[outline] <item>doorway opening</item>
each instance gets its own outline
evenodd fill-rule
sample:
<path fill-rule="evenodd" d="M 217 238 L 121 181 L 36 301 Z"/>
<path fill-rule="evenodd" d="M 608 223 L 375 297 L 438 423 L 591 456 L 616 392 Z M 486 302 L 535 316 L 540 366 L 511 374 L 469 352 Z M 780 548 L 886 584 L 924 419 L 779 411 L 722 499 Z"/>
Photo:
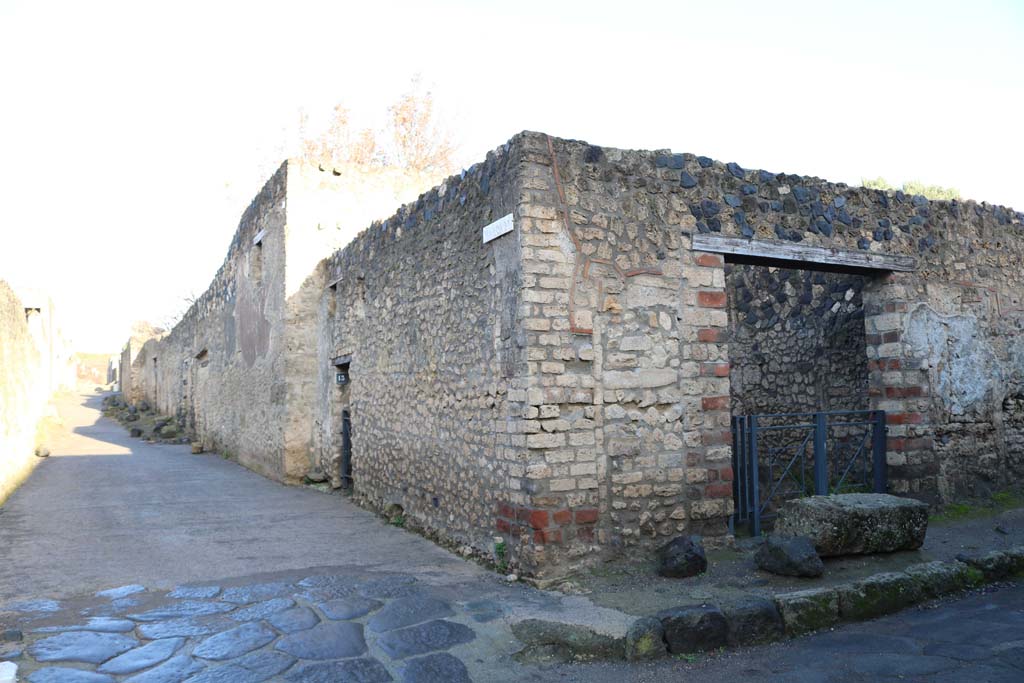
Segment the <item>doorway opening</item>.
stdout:
<path fill-rule="evenodd" d="M 351 356 L 338 356 L 332 361 L 335 389 L 332 410 L 332 450 L 330 478 L 332 487 L 351 490 L 354 484 L 353 467 L 352 410 L 350 396 L 350 377 Z"/>
<path fill-rule="evenodd" d="M 730 334 L 730 405 L 732 417 L 735 513 L 732 527 L 745 526 L 754 536 L 771 527 L 778 506 L 786 500 L 806 495 L 884 490 L 885 414 L 871 409 L 870 378 L 865 320 L 864 292 L 873 275 L 862 271 L 811 267 L 806 264 L 760 263 L 726 258 L 725 274 Z"/>

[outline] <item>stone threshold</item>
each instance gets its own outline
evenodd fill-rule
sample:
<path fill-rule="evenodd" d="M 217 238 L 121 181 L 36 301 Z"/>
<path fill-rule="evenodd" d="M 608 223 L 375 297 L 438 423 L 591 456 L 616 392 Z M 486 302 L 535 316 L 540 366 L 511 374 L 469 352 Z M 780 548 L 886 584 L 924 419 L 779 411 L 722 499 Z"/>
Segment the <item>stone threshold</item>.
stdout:
<path fill-rule="evenodd" d="M 666 609 L 653 616 L 624 615 L 615 628 L 542 618 L 526 618 L 512 624 L 513 633 L 526 647 L 516 656 L 523 661 L 541 661 L 554 659 L 643 661 L 673 655 L 690 655 L 723 649 L 756 645 L 802 636 L 843 623 L 867 620 L 890 614 L 928 601 L 1005 580 L 1024 576 L 1024 546 L 960 556 L 953 560 L 914 564 L 900 571 L 878 573 L 862 579 L 832 586 L 778 593 L 772 596 L 748 596 L 720 604 L 690 604 Z"/>

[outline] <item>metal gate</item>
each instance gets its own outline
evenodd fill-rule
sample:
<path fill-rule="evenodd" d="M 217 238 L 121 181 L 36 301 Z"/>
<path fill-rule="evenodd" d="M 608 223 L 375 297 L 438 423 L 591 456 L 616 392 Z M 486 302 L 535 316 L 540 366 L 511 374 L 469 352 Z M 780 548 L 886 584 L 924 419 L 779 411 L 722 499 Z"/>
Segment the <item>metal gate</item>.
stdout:
<path fill-rule="evenodd" d="M 754 536 L 760 536 L 763 522 L 772 520 L 779 503 L 795 497 L 855 492 L 885 493 L 887 481 L 886 460 L 886 417 L 884 411 L 832 411 L 828 412 L 751 415 L 733 417 L 732 422 L 735 513 L 729 522 L 733 533 L 738 525 L 747 525 Z"/>

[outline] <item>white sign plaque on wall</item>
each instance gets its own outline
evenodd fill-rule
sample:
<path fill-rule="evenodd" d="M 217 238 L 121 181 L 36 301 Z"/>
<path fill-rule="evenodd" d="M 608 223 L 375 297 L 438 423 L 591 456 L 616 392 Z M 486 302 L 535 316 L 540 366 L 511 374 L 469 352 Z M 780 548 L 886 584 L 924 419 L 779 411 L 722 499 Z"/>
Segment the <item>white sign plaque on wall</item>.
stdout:
<path fill-rule="evenodd" d="M 513 214 L 510 213 L 487 225 L 482 230 L 483 243 L 485 244 L 499 237 L 512 231 L 514 227 Z"/>

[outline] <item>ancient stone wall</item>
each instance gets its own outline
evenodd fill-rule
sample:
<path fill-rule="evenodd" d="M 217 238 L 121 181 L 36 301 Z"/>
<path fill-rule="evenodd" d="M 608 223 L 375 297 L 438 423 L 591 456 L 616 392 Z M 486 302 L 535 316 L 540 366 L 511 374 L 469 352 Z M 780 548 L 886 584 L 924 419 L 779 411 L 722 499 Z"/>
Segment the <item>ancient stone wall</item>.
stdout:
<path fill-rule="evenodd" d="M 864 275 L 822 272 L 741 264 L 726 264 L 726 278 L 729 307 L 731 407 L 733 415 L 768 414 L 838 410 L 865 410 L 869 409 L 868 376 L 863 301 Z"/>
<path fill-rule="evenodd" d="M 26 305 L 4 280 L 0 280 L 0 504 L 25 479 L 35 461 L 34 452 L 38 425 L 46 412 L 47 403 L 54 391 L 73 384 L 73 369 L 70 364 L 70 352 L 60 333 L 49 298 L 36 296 Z"/>
<path fill-rule="evenodd" d="M 871 407 L 888 411 L 890 489 L 930 500 L 949 500 L 1013 483 L 1021 476 L 1020 456 L 1007 429 L 1006 398 L 1019 395 L 1024 372 L 1020 349 L 1024 324 L 1020 264 L 1024 259 L 1024 215 L 1011 209 L 970 201 L 930 201 L 923 197 L 833 184 L 815 178 L 747 169 L 702 157 L 664 152 L 652 155 L 657 175 L 684 203 L 693 223 L 691 232 L 916 257 L 916 272 L 873 275 L 866 280 L 863 293 Z"/>
<path fill-rule="evenodd" d="M 125 344 L 118 358 L 117 374 L 118 388 L 127 402 L 134 405 L 144 400 L 143 390 L 136 378 L 140 376 L 143 368 L 143 362 L 138 360 L 139 353 L 146 342 L 152 339 L 160 339 L 167 333 L 162 329 L 154 327 L 146 323 L 135 323 L 133 326 L 132 335 Z"/>
<path fill-rule="evenodd" d="M 1007 397 L 1019 395 L 1024 369 L 1021 362 L 1021 276 L 1016 265 L 1024 261 L 1023 216 L 1010 210 L 972 202 L 944 202 L 828 183 L 814 178 L 752 170 L 686 154 L 617 150 L 526 134 L 524 174 L 524 326 L 537 422 L 527 422 L 532 512 L 515 537 L 526 540 L 535 561 L 553 563 L 587 554 L 592 546 L 655 542 L 684 530 L 720 537 L 732 508 L 729 418 L 733 393 L 730 378 L 735 351 L 740 381 L 746 381 L 745 355 L 757 341 L 742 327 L 782 320 L 804 315 L 816 343 L 847 349 L 828 360 L 829 382 L 817 386 L 826 369 L 815 364 L 788 395 L 806 405 L 871 407 L 888 411 L 890 489 L 932 500 L 947 499 L 1019 480 L 1021 453 L 1014 449 L 1016 414 L 1006 413 Z M 698 233 L 917 258 L 919 266 L 914 273 L 865 273 L 863 279 L 833 274 L 796 292 L 800 313 L 760 290 L 758 311 L 736 323 L 734 340 L 728 327 L 729 293 L 723 254 L 693 250 L 691 240 Z M 769 407 L 765 394 L 804 360 L 791 353 L 792 367 L 759 364 L 752 402 Z M 766 345 L 790 349 L 793 340 L 777 333 Z M 850 381 L 846 390 L 831 380 L 833 372 Z M 758 289 L 775 285 L 770 280 L 747 280 Z M 579 525 L 577 511 L 595 526 Z"/>
<path fill-rule="evenodd" d="M 352 482 L 356 499 L 379 511 L 393 505 L 401 506 L 406 524 L 489 553 L 495 531 L 495 508 L 526 501 L 522 487 L 525 437 L 519 428 L 525 401 L 522 378 L 526 371 L 520 304 L 521 287 L 517 163 L 521 153 L 515 141 L 489 154 L 486 160 L 420 197 L 383 222 L 373 224 L 346 247 L 319 265 L 326 279 L 318 303 L 314 445 L 320 471 L 336 486 L 341 486 L 342 412 L 347 410 L 351 420 Z M 512 212 L 518 228 L 488 243 L 482 242 L 482 228 Z M 351 382 L 339 386 L 335 373 L 347 370 Z"/>
<path fill-rule="evenodd" d="M 166 412 L 175 413 L 208 444 L 271 476 L 295 482 L 304 473 L 342 485 L 343 415 L 349 415 L 352 481 L 357 498 L 372 507 L 401 506 L 405 520 L 438 536 L 486 551 L 494 534 L 507 540 L 506 558 L 521 570 L 543 577 L 625 547 L 654 547 L 680 532 L 701 533 L 709 545 L 727 542 L 732 499 L 730 412 L 784 407 L 868 407 L 887 411 L 890 490 L 930 500 L 949 500 L 1019 482 L 1022 470 L 1024 370 L 1024 215 L 975 202 L 941 202 L 740 167 L 686 154 L 611 149 L 523 132 L 476 166 L 420 197 L 331 256 L 320 212 L 334 204 L 303 199 L 323 190 L 346 192 L 345 177 L 289 163 L 269 182 L 245 215 L 224 265 L 210 289 L 165 340 L 145 343 L 131 379 Z M 839 274 L 799 274 L 745 265 L 712 243 L 695 249 L 697 236 L 741 237 L 748 244 L 800 245 L 917 259 L 913 273 L 871 269 Z M 511 213 L 513 231 L 484 244 L 480 229 Z"/>
<path fill-rule="evenodd" d="M 146 400 L 161 413 L 177 417 L 181 426 L 194 434 L 207 448 L 216 450 L 269 477 L 282 480 L 286 475 L 283 453 L 287 408 L 284 363 L 285 341 L 285 203 L 288 165 L 283 165 L 251 203 L 243 215 L 224 262 L 209 287 L 165 338 L 146 341 L 131 364 L 132 372 L 123 374 L 131 388 L 126 394 L 131 401 Z"/>
<path fill-rule="evenodd" d="M 533 511 L 512 530 L 523 556 L 531 559 L 538 573 L 555 572 L 564 563 L 596 558 L 611 548 L 645 543 L 686 530 L 707 534 L 710 543 L 726 534 L 725 519 L 731 508 L 727 364 L 723 346 L 728 320 L 718 304 L 724 296 L 724 273 L 719 257 L 692 255 L 686 221 L 687 208 L 671 184 L 658 178 L 653 154 L 602 148 L 525 133 L 523 225 L 524 321 L 530 372 L 527 473 Z M 695 286 L 683 287 L 689 277 Z"/>

